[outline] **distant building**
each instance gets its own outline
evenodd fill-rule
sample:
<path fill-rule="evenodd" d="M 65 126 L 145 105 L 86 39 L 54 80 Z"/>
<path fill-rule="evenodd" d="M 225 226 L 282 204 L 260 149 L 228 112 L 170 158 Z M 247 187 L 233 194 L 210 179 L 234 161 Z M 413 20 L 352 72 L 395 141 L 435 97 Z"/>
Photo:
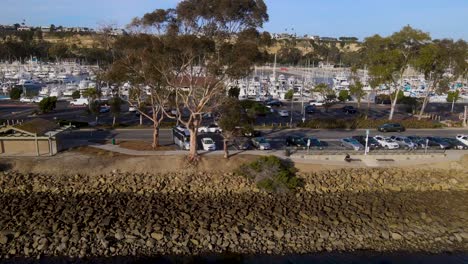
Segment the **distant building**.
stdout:
<path fill-rule="evenodd" d="M 116 29 L 112 29 L 110 32 L 110 35 L 117 36 L 123 35 L 127 33 L 126 32 L 124 29 L 120 29 L 114 28 Z"/>
<path fill-rule="evenodd" d="M 21 31 L 31 31 L 31 27 L 23 25 L 21 26 L 16 30 Z"/>
<path fill-rule="evenodd" d="M 358 42 L 359 39 L 355 37 L 340 37 L 339 40 L 345 42 Z"/>
<path fill-rule="evenodd" d="M 43 26 L 39 29 L 43 32 L 51 32 L 51 30 L 50 26 Z"/>
<path fill-rule="evenodd" d="M 17 28 L 13 25 L 0 25 L 0 30 L 5 31 L 15 31 L 16 29 Z"/>
<path fill-rule="evenodd" d="M 322 37 L 321 36 L 320 41 L 329 42 L 335 42 L 339 40 L 337 38 L 329 37 Z"/>
<path fill-rule="evenodd" d="M 315 36 L 309 36 L 309 39 L 311 39 L 315 41 L 319 41 L 320 39 L 321 38 L 317 35 L 313 35 Z"/>
<path fill-rule="evenodd" d="M 319 68 L 328 69 L 333 69 L 334 67 L 334 65 L 329 63 L 319 62 L 318 65 Z"/>

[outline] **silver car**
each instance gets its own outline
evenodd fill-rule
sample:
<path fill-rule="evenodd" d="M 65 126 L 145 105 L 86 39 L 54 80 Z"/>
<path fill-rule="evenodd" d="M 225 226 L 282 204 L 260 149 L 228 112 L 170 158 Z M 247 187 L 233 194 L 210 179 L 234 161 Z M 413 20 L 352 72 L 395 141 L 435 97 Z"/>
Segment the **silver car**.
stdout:
<path fill-rule="evenodd" d="M 415 149 L 417 148 L 417 144 L 416 144 L 409 139 L 408 137 L 402 136 L 391 136 L 390 138 L 394 140 L 400 147 L 400 148 L 407 149 Z"/>
<path fill-rule="evenodd" d="M 271 146 L 267 139 L 263 137 L 252 138 L 252 143 L 254 147 L 260 150 L 270 150 L 271 148 Z"/>
<path fill-rule="evenodd" d="M 340 140 L 341 146 L 342 146 L 348 149 L 352 149 L 356 151 L 365 149 L 364 148 L 364 146 L 355 139 L 353 138 L 344 138 Z"/>

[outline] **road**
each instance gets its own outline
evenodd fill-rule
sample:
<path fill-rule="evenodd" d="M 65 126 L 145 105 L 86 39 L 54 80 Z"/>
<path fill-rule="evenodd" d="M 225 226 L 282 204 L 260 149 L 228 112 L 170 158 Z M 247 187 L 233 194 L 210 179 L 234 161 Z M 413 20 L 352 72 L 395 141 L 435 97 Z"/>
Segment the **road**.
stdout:
<path fill-rule="evenodd" d="M 267 130 L 262 130 L 263 135 L 270 140 L 273 148 L 278 149 L 283 149 L 285 137 L 289 136 L 316 137 L 332 146 L 339 147 L 339 139 L 359 135 L 365 135 L 366 129 L 350 130 L 327 130 L 305 129 L 286 129 L 277 131 Z M 119 129 L 117 130 L 103 130 L 99 131 L 89 130 L 76 130 L 66 135 L 67 138 L 71 139 L 96 141 L 107 140 L 114 138 L 118 141 L 130 141 L 134 140 L 145 141 L 152 141 L 152 129 Z M 468 129 L 463 130 L 459 129 L 409 129 L 402 133 L 385 133 L 384 136 L 398 135 L 396 134 L 405 135 L 454 137 L 458 134 L 468 134 Z M 161 129 L 160 134 L 160 145 L 166 145 L 173 144 L 172 133 L 170 129 Z M 222 135 L 212 133 L 210 134 L 200 134 L 198 138 L 206 137 L 210 137 L 215 141 L 218 148 L 222 148 Z M 370 136 L 374 136 L 381 133 L 375 130 L 370 130 Z"/>
<path fill-rule="evenodd" d="M 39 117 L 51 120 L 57 119 L 78 121 L 85 122 L 94 122 L 96 117 L 86 112 L 87 107 L 78 107 L 70 106 L 66 101 L 59 101 L 56 110 L 50 113 L 40 115 Z M 277 110 L 286 110 L 290 112 L 292 108 L 293 124 L 301 123 L 303 118 L 302 109 L 303 106 L 301 102 L 294 102 L 291 106 L 291 102 L 283 102 L 285 106 L 279 107 L 273 107 L 274 112 L 265 116 L 257 116 L 256 121 L 257 125 L 270 124 L 279 124 L 286 125 L 291 121 L 290 117 L 280 117 Z M 4 119 L 17 120 L 25 120 L 32 118 L 31 114 L 38 109 L 36 104 L 28 103 L 30 104 L 8 101 L 2 101 L 0 104 L 0 120 Z M 345 104 L 336 104 L 327 111 L 322 107 L 318 107 L 316 113 L 305 115 L 306 120 L 321 118 L 335 119 L 352 118 L 356 115 L 347 115 L 341 110 L 344 105 L 358 106 L 354 103 L 347 103 Z M 445 103 L 429 103 L 427 109 L 426 113 L 435 113 L 442 116 L 442 120 L 449 119 L 453 119 L 458 120 L 458 116 L 464 109 L 464 104 L 455 104 L 454 113 L 450 113 L 451 108 L 451 104 Z M 140 119 L 136 113 L 128 112 L 128 105 L 122 106 L 122 112 L 117 119 L 118 123 L 131 126 L 138 125 Z M 389 117 L 390 105 L 382 105 L 372 103 L 368 112 L 370 118 L 380 119 Z M 404 119 L 409 117 L 405 105 L 398 105 L 395 114 L 395 119 Z M 99 116 L 99 124 L 112 124 L 112 113 L 104 113 Z M 359 111 L 363 113 L 367 112 L 367 104 L 363 103 Z M 143 117 L 143 124 L 147 125 L 151 125 L 151 121 Z M 165 117 L 165 121 L 169 122 L 173 121 Z M 206 119 L 206 124 L 214 121 Z"/>

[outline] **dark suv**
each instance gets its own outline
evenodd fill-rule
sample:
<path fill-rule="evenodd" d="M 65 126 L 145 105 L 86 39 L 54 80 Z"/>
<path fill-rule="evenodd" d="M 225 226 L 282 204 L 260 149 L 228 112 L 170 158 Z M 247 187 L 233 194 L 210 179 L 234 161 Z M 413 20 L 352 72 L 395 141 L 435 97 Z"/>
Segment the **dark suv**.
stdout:
<path fill-rule="evenodd" d="M 316 111 L 316 107 L 312 105 L 309 105 L 305 106 L 305 112 L 308 114 L 314 114 Z"/>
<path fill-rule="evenodd" d="M 271 100 L 267 102 L 266 101 L 266 105 L 270 106 L 274 106 L 279 107 L 283 106 L 283 103 L 281 101 L 273 99 L 274 100 Z"/>
<path fill-rule="evenodd" d="M 353 114 L 357 113 L 357 110 L 352 106 L 344 106 L 342 109 L 344 113 L 349 114 Z"/>
<path fill-rule="evenodd" d="M 378 126 L 378 131 L 383 132 L 401 132 L 405 131 L 405 126 L 404 128 L 401 124 L 395 123 L 386 123 L 379 127 Z"/>
<path fill-rule="evenodd" d="M 307 147 L 307 143 L 303 140 L 303 138 L 295 136 L 288 136 L 286 139 L 286 143 L 285 141 L 286 146 L 292 146 L 305 149 Z"/>

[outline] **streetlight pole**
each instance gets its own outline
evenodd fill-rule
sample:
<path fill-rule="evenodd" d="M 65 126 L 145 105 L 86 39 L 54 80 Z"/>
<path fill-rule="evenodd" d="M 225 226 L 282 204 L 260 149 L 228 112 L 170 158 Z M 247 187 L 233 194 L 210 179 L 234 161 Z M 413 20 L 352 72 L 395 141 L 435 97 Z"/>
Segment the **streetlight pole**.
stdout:
<path fill-rule="evenodd" d="M 290 103 L 291 103 L 290 112 L 290 128 L 292 128 L 293 118 L 293 103 L 294 101 L 292 97 Z"/>

